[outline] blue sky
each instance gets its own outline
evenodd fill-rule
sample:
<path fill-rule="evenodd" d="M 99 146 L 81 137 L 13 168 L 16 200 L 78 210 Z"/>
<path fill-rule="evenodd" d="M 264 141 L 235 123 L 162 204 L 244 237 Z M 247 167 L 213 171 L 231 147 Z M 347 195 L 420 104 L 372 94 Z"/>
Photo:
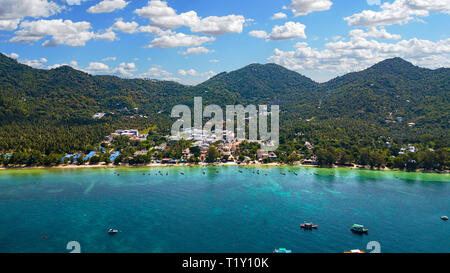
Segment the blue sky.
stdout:
<path fill-rule="evenodd" d="M 273 62 L 322 82 L 349 72 L 366 68 L 384 59 L 399 56 L 418 65 L 431 68 L 450 67 L 450 0 L 392 0 L 388 1 L 364 0 L 192 0 L 143 1 L 132 0 L 0 0 L 0 51 L 21 62 L 37 68 L 50 69 L 65 64 L 92 74 L 111 74 L 128 78 L 138 77 L 173 80 L 186 84 L 197 84 L 220 72 L 235 70 L 251 63 L 264 63 Z"/>

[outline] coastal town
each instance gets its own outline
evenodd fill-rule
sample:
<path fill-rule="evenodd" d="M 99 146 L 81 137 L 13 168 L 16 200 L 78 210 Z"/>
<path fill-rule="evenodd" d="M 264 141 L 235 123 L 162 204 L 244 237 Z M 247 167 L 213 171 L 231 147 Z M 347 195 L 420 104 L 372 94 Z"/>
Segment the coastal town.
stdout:
<path fill-rule="evenodd" d="M 43 156 L 37 164 L 31 164 L 26 161 L 19 161 L 21 157 L 14 154 L 8 154 L 0 155 L 0 162 L 3 167 L 22 167 L 45 166 L 73 167 L 118 166 L 169 165 L 181 164 L 190 165 L 223 164 L 283 164 L 328 167 L 336 166 L 343 167 L 387 169 L 426 170 L 446 171 L 441 166 L 440 157 L 445 158 L 439 151 L 429 150 L 419 153 L 417 147 L 411 144 L 401 146 L 394 144 L 392 140 L 385 142 L 385 155 L 374 151 L 364 150 L 359 158 L 352 158 L 338 150 L 322 149 L 316 147 L 314 143 L 307 141 L 294 147 L 283 145 L 273 152 L 261 149 L 263 142 L 259 141 L 238 140 L 234 138 L 234 133 L 230 131 L 225 131 L 220 135 L 193 128 L 187 128 L 178 135 L 172 136 L 157 134 L 150 129 L 141 132 L 137 129 L 119 129 L 104 137 L 103 141 L 96 147 L 83 151 L 61 155 Z"/>
<path fill-rule="evenodd" d="M 311 141 L 304 141 L 295 145 L 287 144 L 282 144 L 274 152 L 261 149 L 262 145 L 269 143 L 260 141 L 238 140 L 234 138 L 234 132 L 224 130 L 221 134 L 208 133 L 204 130 L 192 128 L 188 128 L 174 136 L 164 135 L 157 133 L 150 129 L 140 131 L 136 129 L 119 129 L 104 137 L 103 141 L 97 145 L 76 153 L 41 155 L 36 153 L 32 154 L 12 153 L 0 154 L 0 167 L 5 168 L 28 167 L 98 167 L 172 165 L 243 164 L 282 164 L 327 167 L 342 167 L 376 169 L 420 170 L 425 171 L 447 172 L 445 160 L 446 156 L 445 150 L 434 150 L 430 148 L 409 144 L 405 145 L 398 145 L 389 137 L 378 145 L 385 148 L 374 150 L 368 149 L 358 150 L 358 155 L 352 155 L 343 150 L 331 148 L 323 149 Z M 305 139 L 302 133 L 297 134 Z"/>
<path fill-rule="evenodd" d="M 142 134 L 136 129 L 131 129 L 117 130 L 113 133 L 107 136 L 98 148 L 86 154 L 80 153 L 65 155 L 62 159 L 62 163 L 67 164 L 97 164 L 102 163 L 107 164 L 120 165 L 131 164 L 129 165 L 148 164 L 173 164 L 194 163 L 199 164 L 204 163 L 208 164 L 221 163 L 263 163 L 276 162 L 278 158 L 276 153 L 267 151 L 260 149 L 262 141 L 238 141 L 233 138 L 234 132 L 224 131 L 222 135 L 209 134 L 204 130 L 187 128 L 181 135 L 175 136 L 159 136 L 148 134 Z M 314 158 L 307 162 L 314 162 Z"/>

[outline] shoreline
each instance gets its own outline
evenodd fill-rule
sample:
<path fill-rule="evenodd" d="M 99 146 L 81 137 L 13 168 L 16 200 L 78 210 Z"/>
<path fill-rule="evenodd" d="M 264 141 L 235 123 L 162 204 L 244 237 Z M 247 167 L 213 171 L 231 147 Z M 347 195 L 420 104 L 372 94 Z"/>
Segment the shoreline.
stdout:
<path fill-rule="evenodd" d="M 218 163 L 212 164 L 208 163 L 190 164 L 192 163 L 170 164 L 154 163 L 138 165 L 131 165 L 127 164 L 119 165 L 110 164 L 80 165 L 74 165 L 72 164 L 68 165 L 46 166 L 28 166 L 0 167 L 0 170 L 21 170 L 44 169 L 76 169 L 113 168 L 133 168 L 156 167 L 205 167 L 216 166 L 220 167 L 227 166 L 232 166 L 255 167 L 259 166 L 264 167 L 308 167 L 320 169 L 333 169 L 337 168 L 362 170 L 381 171 L 397 171 L 415 173 L 449 174 L 450 171 L 433 171 L 421 169 L 418 169 L 414 171 L 409 171 L 397 169 L 391 169 L 386 167 L 382 168 L 371 168 L 367 166 L 358 165 L 350 166 L 345 166 L 335 165 L 327 167 L 322 167 L 315 165 L 294 164 L 274 163 L 261 163 L 239 164 L 235 162 L 231 162 L 227 163 Z"/>

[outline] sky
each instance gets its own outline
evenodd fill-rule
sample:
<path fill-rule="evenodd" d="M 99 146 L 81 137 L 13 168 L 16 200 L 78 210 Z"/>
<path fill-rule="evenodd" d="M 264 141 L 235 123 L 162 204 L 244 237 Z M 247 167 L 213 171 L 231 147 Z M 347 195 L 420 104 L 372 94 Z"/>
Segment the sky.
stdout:
<path fill-rule="evenodd" d="M 416 65 L 429 68 L 450 67 L 450 0 L 221 0 L 0 0 L 0 51 L 22 63 L 41 69 L 52 69 L 62 65 L 68 65 L 91 74 L 108 74 L 126 78 L 146 78 L 164 80 L 171 80 L 190 85 L 198 84 L 219 73 L 238 69 L 253 63 L 275 63 L 298 72 L 320 83 L 347 73 L 364 69 L 387 58 L 401 57 Z"/>

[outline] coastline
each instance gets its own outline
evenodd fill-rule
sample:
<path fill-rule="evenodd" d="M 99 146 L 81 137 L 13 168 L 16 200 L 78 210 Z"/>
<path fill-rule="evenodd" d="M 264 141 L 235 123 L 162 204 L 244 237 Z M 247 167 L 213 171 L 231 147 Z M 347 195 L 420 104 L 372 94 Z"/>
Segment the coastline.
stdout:
<path fill-rule="evenodd" d="M 382 168 L 371 168 L 367 166 L 360 165 L 346 166 L 335 165 L 327 167 L 322 167 L 315 165 L 295 164 L 273 163 L 261 163 L 239 164 L 235 162 L 229 162 L 227 163 L 216 163 L 212 164 L 208 163 L 191 164 L 191 163 L 170 164 L 154 163 L 138 165 L 134 165 L 124 164 L 120 165 L 108 164 L 99 164 L 89 165 L 91 164 L 79 165 L 70 164 L 68 165 L 46 166 L 19 166 L 7 167 L 1 166 L 0 170 L 14 170 L 49 169 L 81 169 L 110 168 L 133 168 L 156 167 L 198 167 L 219 166 L 219 167 L 226 166 L 259 167 L 306 167 L 322 169 L 335 169 L 339 168 L 346 169 L 362 170 L 381 171 L 396 171 L 414 173 L 416 173 L 450 174 L 449 170 L 441 171 L 433 171 L 421 169 L 418 169 L 414 171 L 409 171 L 398 169 L 391 169 L 386 167 Z"/>

